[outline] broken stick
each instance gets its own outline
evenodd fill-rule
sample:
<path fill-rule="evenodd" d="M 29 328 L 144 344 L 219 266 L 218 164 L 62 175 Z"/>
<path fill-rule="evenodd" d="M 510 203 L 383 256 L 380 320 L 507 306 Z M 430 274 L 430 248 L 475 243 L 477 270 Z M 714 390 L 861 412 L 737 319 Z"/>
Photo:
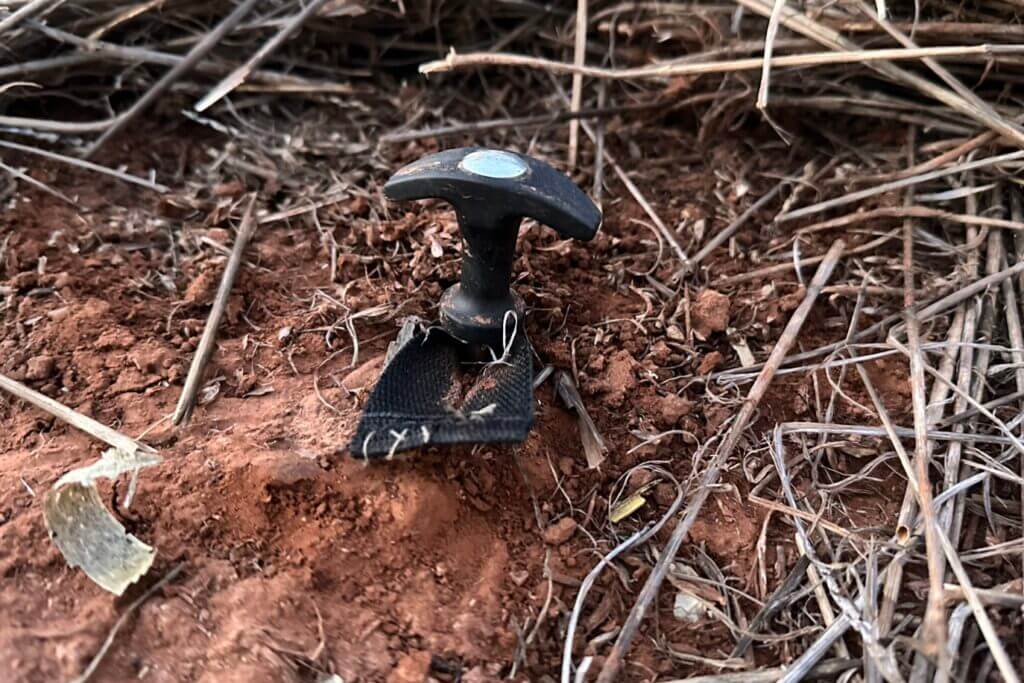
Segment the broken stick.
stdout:
<path fill-rule="evenodd" d="M 218 329 L 228 302 L 233 285 L 241 265 L 244 252 L 257 226 L 255 215 L 255 206 L 256 196 L 253 195 L 246 209 L 202 335 L 194 356 L 180 397 L 172 419 L 173 424 L 177 425 L 188 418 L 194 406 L 195 397 L 207 363 L 212 354 Z"/>
<path fill-rule="evenodd" d="M 649 606 L 657 596 L 661 584 L 685 537 L 696 519 L 712 488 L 718 481 L 722 467 L 734 450 L 774 376 L 797 337 L 823 287 L 827 283 L 845 248 L 843 240 L 837 240 L 827 252 L 807 289 L 805 297 L 789 321 L 758 376 L 722 444 L 705 473 L 693 500 L 688 506 L 684 515 L 675 528 L 670 539 L 642 590 L 600 672 L 597 683 L 611 683 L 616 680 L 624 658 Z"/>
<path fill-rule="evenodd" d="M 123 130 L 181 77 L 193 69 L 229 32 L 235 28 L 256 4 L 259 0 L 243 0 L 237 7 L 198 42 L 193 46 L 189 52 L 127 110 L 113 119 L 110 125 L 102 134 L 85 152 L 83 157 L 87 159 L 93 156 L 107 142 Z"/>
<path fill-rule="evenodd" d="M 133 454 L 140 450 L 147 452 L 154 452 L 152 448 L 133 439 L 36 391 L 0 373 L 0 388 L 7 392 L 107 444 L 114 448 L 129 454 Z"/>
<path fill-rule="evenodd" d="M 312 0 L 298 13 L 286 21 L 283 27 L 253 55 L 248 60 L 220 82 L 193 107 L 198 112 L 203 112 L 245 82 L 250 75 L 297 30 L 325 4 L 328 0 Z"/>

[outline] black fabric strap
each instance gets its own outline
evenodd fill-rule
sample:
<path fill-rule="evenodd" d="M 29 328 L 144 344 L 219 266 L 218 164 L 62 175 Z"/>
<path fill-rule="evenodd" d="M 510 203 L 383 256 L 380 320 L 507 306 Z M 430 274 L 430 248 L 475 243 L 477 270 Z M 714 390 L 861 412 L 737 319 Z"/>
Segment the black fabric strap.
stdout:
<path fill-rule="evenodd" d="M 361 459 L 389 458 L 400 452 L 429 445 L 467 443 L 520 442 L 525 439 L 534 421 L 532 350 L 526 335 L 521 331 L 515 336 L 506 358 L 497 362 L 482 364 L 459 363 L 466 346 L 437 327 L 415 333 L 397 352 L 387 365 L 369 397 L 356 432 L 349 447 L 352 456 Z M 451 405 L 460 367 L 475 375 L 475 380 L 464 396 L 455 399 L 460 405 Z"/>

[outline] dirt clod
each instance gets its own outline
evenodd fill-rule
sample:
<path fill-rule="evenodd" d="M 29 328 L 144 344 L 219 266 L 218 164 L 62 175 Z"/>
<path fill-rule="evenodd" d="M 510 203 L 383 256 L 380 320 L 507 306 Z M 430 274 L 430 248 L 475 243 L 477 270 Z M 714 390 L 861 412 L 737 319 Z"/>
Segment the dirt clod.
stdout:
<path fill-rule="evenodd" d="M 183 297 L 184 303 L 191 306 L 208 304 L 212 299 L 220 278 L 220 274 L 210 267 L 202 271 L 193 279 L 189 283 Z"/>
<path fill-rule="evenodd" d="M 25 379 L 38 381 L 49 378 L 54 373 L 56 366 L 55 359 L 47 354 L 29 359 L 25 375 Z"/>
<path fill-rule="evenodd" d="M 562 519 L 546 528 L 543 535 L 544 540 L 547 544 L 556 546 L 564 543 L 572 537 L 579 524 L 572 517 L 563 517 Z"/>
<path fill-rule="evenodd" d="M 692 409 L 692 403 L 688 400 L 675 394 L 671 394 L 662 398 L 660 404 L 661 413 L 660 416 L 664 427 L 669 428 L 675 427 L 679 422 L 682 417 L 689 415 Z"/>
<path fill-rule="evenodd" d="M 418 651 L 401 658 L 387 679 L 387 683 L 422 683 L 426 680 L 430 670 L 431 660 L 431 653 L 424 651 Z"/>
<path fill-rule="evenodd" d="M 724 359 L 722 354 L 717 351 L 712 351 L 704 356 L 701 360 L 697 368 L 697 373 L 702 376 L 711 373 L 721 365 Z"/>
<path fill-rule="evenodd" d="M 157 343 L 150 342 L 141 344 L 128 353 L 128 358 L 140 371 L 159 374 L 166 376 L 166 371 L 175 364 L 175 355 L 172 350 Z"/>
<path fill-rule="evenodd" d="M 724 332 L 728 326 L 730 307 L 730 297 L 711 289 L 701 290 L 691 308 L 691 319 L 694 331 L 699 338 L 706 339 L 714 332 Z"/>
<path fill-rule="evenodd" d="M 731 410 L 722 406 L 713 406 L 705 411 L 706 426 L 709 433 L 717 431 L 728 419 L 731 415 Z"/>
<path fill-rule="evenodd" d="M 639 364 L 628 350 L 619 350 L 602 367 L 603 371 L 601 377 L 592 385 L 591 389 L 598 393 L 604 393 L 606 403 L 612 407 L 620 406 L 629 392 L 635 388 L 637 383 L 636 371 Z"/>

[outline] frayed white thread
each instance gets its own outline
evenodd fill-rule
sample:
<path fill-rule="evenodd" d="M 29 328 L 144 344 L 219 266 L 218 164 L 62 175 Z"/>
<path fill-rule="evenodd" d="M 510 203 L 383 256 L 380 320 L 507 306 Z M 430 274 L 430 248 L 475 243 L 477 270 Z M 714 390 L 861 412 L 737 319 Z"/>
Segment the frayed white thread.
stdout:
<path fill-rule="evenodd" d="M 425 345 L 429 339 L 430 333 L 436 330 L 443 332 L 446 334 L 451 335 L 443 326 L 439 325 L 433 325 L 429 326 L 421 327 L 421 330 L 424 336 L 422 342 L 421 340 L 421 345 Z"/>
<path fill-rule="evenodd" d="M 362 446 L 362 450 L 364 462 L 368 462 L 369 457 L 368 452 L 368 446 L 376 431 L 369 432 L 365 438 Z"/>
<path fill-rule="evenodd" d="M 395 439 L 388 452 L 385 458 L 387 460 L 392 460 L 397 452 L 397 450 L 401 444 L 405 441 L 409 430 L 406 428 L 400 433 L 393 430 L 389 430 L 390 435 Z"/>
<path fill-rule="evenodd" d="M 471 411 L 469 416 L 471 420 L 475 419 L 479 420 L 485 417 L 493 415 L 498 407 L 495 402 L 477 410 Z"/>
<path fill-rule="evenodd" d="M 518 317 L 514 310 L 509 310 L 505 311 L 502 324 L 502 338 L 503 350 L 502 355 L 499 359 L 489 345 L 487 348 L 492 357 L 492 361 L 486 365 L 494 365 L 499 364 L 511 366 L 509 359 L 512 352 L 515 339 L 518 332 Z M 512 327 L 511 334 L 509 334 L 508 323 L 510 316 L 512 321 Z"/>

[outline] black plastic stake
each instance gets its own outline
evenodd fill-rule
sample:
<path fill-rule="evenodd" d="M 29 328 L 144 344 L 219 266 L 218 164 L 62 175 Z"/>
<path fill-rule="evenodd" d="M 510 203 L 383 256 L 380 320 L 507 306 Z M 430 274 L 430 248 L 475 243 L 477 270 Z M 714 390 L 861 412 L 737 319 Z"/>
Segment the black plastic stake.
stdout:
<path fill-rule="evenodd" d="M 525 217 L 533 218 L 565 236 L 583 240 L 591 240 L 600 226 L 602 217 L 598 208 L 568 177 L 545 163 L 533 158 L 506 151 L 475 148 L 459 148 L 427 156 L 399 170 L 384 186 L 385 196 L 396 201 L 432 198 L 441 198 L 454 206 L 464 242 L 461 281 L 444 293 L 440 306 L 440 323 L 455 337 L 469 343 L 487 345 L 497 350 L 502 349 L 504 321 L 508 311 L 514 311 L 522 325 L 523 302 L 510 288 L 512 267 L 520 222 Z"/>

